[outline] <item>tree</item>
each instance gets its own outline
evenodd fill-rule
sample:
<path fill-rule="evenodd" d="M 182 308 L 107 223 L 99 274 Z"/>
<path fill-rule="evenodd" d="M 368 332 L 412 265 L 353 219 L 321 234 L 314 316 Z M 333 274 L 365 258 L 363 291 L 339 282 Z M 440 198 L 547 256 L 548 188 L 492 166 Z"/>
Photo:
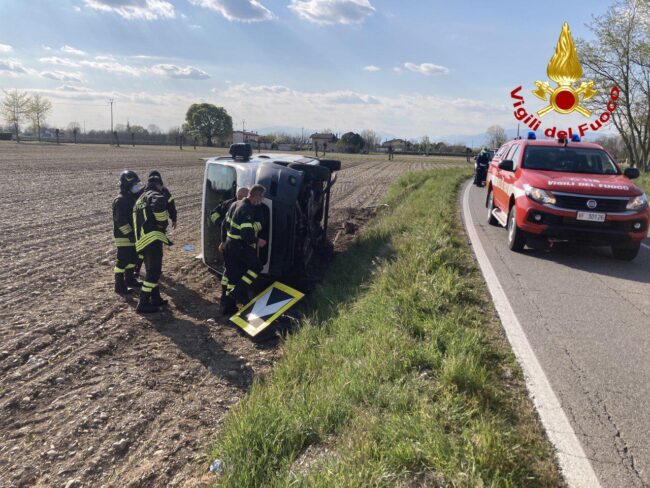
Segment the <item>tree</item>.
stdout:
<path fill-rule="evenodd" d="M 41 127 L 45 120 L 52 110 L 53 107 L 51 101 L 43 97 L 39 94 L 34 94 L 30 100 L 27 109 L 27 115 L 32 121 L 37 130 L 39 143 L 41 140 Z"/>
<path fill-rule="evenodd" d="M 420 149 L 425 155 L 429 155 L 431 144 L 430 140 L 428 136 L 423 136 L 420 142 Z"/>
<path fill-rule="evenodd" d="M 489 147 L 494 149 L 498 148 L 506 142 L 507 138 L 505 130 L 501 126 L 497 125 L 494 125 L 489 127 L 486 131 L 487 142 Z"/>
<path fill-rule="evenodd" d="M 20 124 L 23 120 L 28 110 L 30 99 L 29 94 L 15 90 L 7 91 L 3 90 L 5 96 L 0 107 L 0 113 L 7 123 L 13 126 L 15 133 L 17 142 L 20 142 L 19 133 Z"/>
<path fill-rule="evenodd" d="M 186 116 L 186 123 L 184 127 L 188 130 L 194 130 L 201 134 L 207 141 L 207 146 L 213 146 L 211 138 L 215 137 L 223 139 L 231 136 L 233 131 L 232 118 L 223 107 L 218 107 L 212 104 L 204 103 L 200 104 L 192 104 L 188 109 Z"/>
<path fill-rule="evenodd" d="M 155 124 L 149 124 L 147 127 L 147 132 L 148 130 L 149 134 L 156 135 L 161 134 L 161 130 L 160 127 Z"/>
<path fill-rule="evenodd" d="M 590 102 L 590 106 L 597 107 L 601 110 L 608 104 L 611 89 L 615 84 L 620 90 L 620 95 L 617 101 L 617 108 L 611 113 L 611 120 L 622 138 L 632 166 L 641 166 L 646 172 L 650 170 L 650 4 L 646 0 L 618 0 L 601 16 L 593 17 L 589 27 L 596 39 L 591 42 L 579 40 L 577 44 L 580 60 L 587 76 L 595 81 L 599 92 Z"/>
<path fill-rule="evenodd" d="M 376 151 L 377 147 L 381 144 L 381 138 L 377 134 L 377 133 L 372 130 L 365 130 L 361 132 L 361 136 L 365 142 L 365 146 L 368 151 Z"/>
<path fill-rule="evenodd" d="M 352 132 L 348 132 L 343 134 L 337 144 L 337 149 L 339 152 L 352 153 L 360 153 L 365 146 L 365 142 L 363 138 L 359 134 Z"/>

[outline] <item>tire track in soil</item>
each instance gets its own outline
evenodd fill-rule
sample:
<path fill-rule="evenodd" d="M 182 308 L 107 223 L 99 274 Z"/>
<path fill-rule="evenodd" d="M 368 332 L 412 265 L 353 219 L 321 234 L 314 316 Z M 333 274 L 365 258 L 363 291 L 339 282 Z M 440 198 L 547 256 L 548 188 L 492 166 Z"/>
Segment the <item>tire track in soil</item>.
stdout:
<path fill-rule="evenodd" d="M 205 455 L 225 414 L 246 393 L 254 377 L 268 373 L 279 354 L 277 342 L 254 345 L 217 317 L 218 283 L 191 254 L 181 250 L 186 243 L 198 246 L 201 192 L 204 163 L 197 158 L 215 154 L 211 151 L 179 151 L 173 148 L 118 149 L 96 146 L 43 146 L 0 143 L 0 164 L 5 176 L 0 185 L 4 198 L 0 207 L 0 223 L 4 230 L 0 243 L 0 256 L 5 264 L 0 278 L 0 486 L 58 486 L 76 478 L 88 486 L 204 486 L 215 481 L 204 471 L 209 463 Z M 144 178 L 150 169 L 159 169 L 175 196 L 179 210 L 179 227 L 171 233 L 176 245 L 166 253 L 163 291 L 171 302 L 169 310 L 146 318 L 134 313 L 135 297 L 123 299 L 112 294 L 113 257 L 110 208 L 120 170 L 133 167 Z M 357 161 L 345 165 L 333 190 L 332 227 L 340 226 L 350 207 L 376 205 L 393 179 L 403 172 L 440 166 L 435 164 Z M 31 182 L 24 194 L 14 188 L 14 181 Z M 87 188 L 90 194 L 75 195 L 79 188 Z"/>

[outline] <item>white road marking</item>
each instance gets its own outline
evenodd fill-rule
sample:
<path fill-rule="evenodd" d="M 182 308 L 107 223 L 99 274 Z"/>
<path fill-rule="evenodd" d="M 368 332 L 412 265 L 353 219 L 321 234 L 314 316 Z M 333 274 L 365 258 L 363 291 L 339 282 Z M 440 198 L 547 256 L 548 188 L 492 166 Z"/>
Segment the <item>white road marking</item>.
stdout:
<path fill-rule="evenodd" d="M 549 438 L 557 450 L 556 456 L 565 479 L 571 488 L 597 488 L 602 487 L 575 433 L 536 356 L 492 266 L 475 229 L 469 206 L 469 191 L 472 185 L 467 184 L 463 196 L 463 220 L 476 257 L 487 284 L 495 306 L 509 341 L 525 375 L 527 388 Z"/>
<path fill-rule="evenodd" d="M 647 249 L 650 249 L 650 245 L 643 243 L 641 243 L 641 246 Z"/>

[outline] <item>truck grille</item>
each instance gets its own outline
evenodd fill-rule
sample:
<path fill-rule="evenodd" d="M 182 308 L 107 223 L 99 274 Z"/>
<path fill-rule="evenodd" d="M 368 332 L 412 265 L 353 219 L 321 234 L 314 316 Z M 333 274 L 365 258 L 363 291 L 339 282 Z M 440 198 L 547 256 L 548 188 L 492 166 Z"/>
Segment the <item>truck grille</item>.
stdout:
<path fill-rule="evenodd" d="M 626 207 L 630 199 L 626 197 L 618 198 L 607 198 L 562 194 L 554 193 L 556 200 L 555 206 L 560 208 L 583 211 L 606 212 L 614 212 L 618 213 L 626 211 Z M 595 208 L 589 208 L 586 203 L 590 200 L 594 200 L 597 204 Z"/>

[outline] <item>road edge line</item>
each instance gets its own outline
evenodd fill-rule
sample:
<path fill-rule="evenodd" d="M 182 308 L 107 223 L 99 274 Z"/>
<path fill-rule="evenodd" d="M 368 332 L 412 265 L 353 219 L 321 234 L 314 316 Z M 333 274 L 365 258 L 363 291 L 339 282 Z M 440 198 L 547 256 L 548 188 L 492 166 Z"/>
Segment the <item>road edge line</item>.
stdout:
<path fill-rule="evenodd" d="M 601 485 L 589 460 L 586 456 L 580 443 L 532 348 L 503 288 L 488 258 L 475 228 L 469 205 L 470 180 L 463 190 L 462 205 L 462 218 L 476 258 L 492 298 L 499 317 L 515 355 L 523 370 L 528 391 L 549 439 L 556 449 L 556 457 L 563 475 L 570 488 L 599 488 Z"/>

